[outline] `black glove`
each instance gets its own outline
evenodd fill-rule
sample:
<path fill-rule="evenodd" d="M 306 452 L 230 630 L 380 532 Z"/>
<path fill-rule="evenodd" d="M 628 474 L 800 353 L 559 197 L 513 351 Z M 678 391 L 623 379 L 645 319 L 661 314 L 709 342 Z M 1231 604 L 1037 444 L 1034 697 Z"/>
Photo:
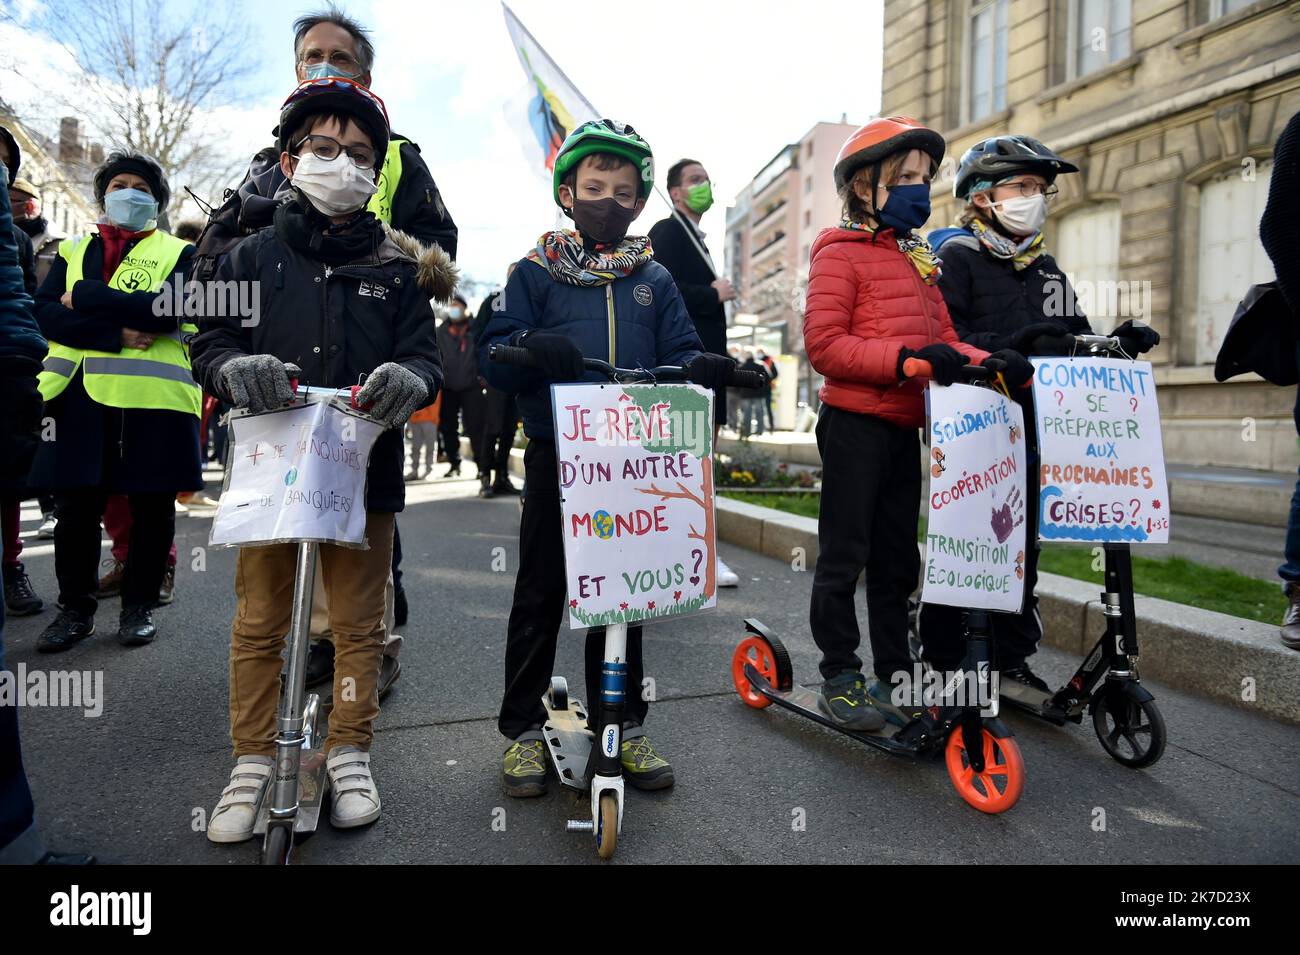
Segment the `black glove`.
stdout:
<path fill-rule="evenodd" d="M 539 367 L 551 380 L 559 382 L 582 380 L 585 373 L 582 353 L 569 337 L 561 334 L 539 331 L 527 333 L 520 341 L 519 345 L 531 351 L 537 360 Z"/>
<path fill-rule="evenodd" d="M 728 385 L 732 373 L 738 365 L 731 357 L 704 352 L 697 355 L 686 367 L 688 380 L 717 392 L 721 391 Z"/>
<path fill-rule="evenodd" d="M 1145 323 L 1128 320 L 1114 330 L 1111 335 L 1120 339 L 1121 346 L 1125 354 L 1135 356 L 1143 353 L 1155 347 L 1161 340 L 1159 333 Z"/>
<path fill-rule="evenodd" d="M 905 347 L 901 349 L 896 372 L 899 379 L 903 380 L 907 377 L 902 369 L 905 361 L 909 356 L 924 360 L 930 363 L 932 370 L 931 379 L 942 385 L 949 385 L 956 381 L 962 368 L 967 364 L 967 358 L 950 345 L 939 343 L 935 343 L 914 351 Z"/>
<path fill-rule="evenodd" d="M 981 363 L 983 367 L 1002 374 L 1009 386 L 1017 388 L 1032 378 L 1034 370 L 1032 364 L 1018 351 L 1010 349 L 1004 349 L 991 354 Z"/>
<path fill-rule="evenodd" d="M 1042 322 L 1028 325 L 1016 332 L 1011 338 L 1010 348 L 1024 355 L 1055 355 L 1068 354 L 1070 342 L 1068 334 L 1057 324 L 1049 322 Z"/>

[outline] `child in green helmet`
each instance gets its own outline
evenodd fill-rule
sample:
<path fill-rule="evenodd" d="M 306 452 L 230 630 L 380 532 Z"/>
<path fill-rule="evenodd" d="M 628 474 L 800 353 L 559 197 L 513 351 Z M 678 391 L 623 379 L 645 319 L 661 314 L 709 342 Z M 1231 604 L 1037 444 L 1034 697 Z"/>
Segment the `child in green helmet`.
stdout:
<path fill-rule="evenodd" d="M 520 535 L 520 561 L 507 633 L 505 690 L 498 726 L 511 743 L 504 757 L 503 788 L 511 796 L 540 796 L 547 788 L 541 728 L 546 714 L 540 701 L 549 684 L 567 594 L 550 389 L 553 383 L 604 379 L 584 373 L 583 357 L 600 358 L 621 367 L 688 366 L 693 381 L 714 389 L 723 388 L 734 363 L 724 356 L 705 354 L 670 273 L 655 261 L 647 237 L 626 235 L 628 227 L 642 211 L 653 180 L 653 158 L 648 144 L 628 126 L 603 119 L 582 125 L 568 137 L 555 158 L 553 197 L 577 229 L 546 232 L 513 272 L 480 341 L 480 367 L 492 386 L 516 396 L 528 439 Z M 660 789 L 673 784 L 672 767 L 653 750 L 641 727 L 649 705 L 639 693 L 643 677 L 640 627 L 628 628 L 628 698 L 621 754 L 625 777 L 639 788 Z M 598 628 L 586 637 L 587 700 L 595 705 L 604 637 Z M 534 353 L 540 369 L 528 369 L 491 362 L 487 355 L 494 343 L 525 347 Z"/>

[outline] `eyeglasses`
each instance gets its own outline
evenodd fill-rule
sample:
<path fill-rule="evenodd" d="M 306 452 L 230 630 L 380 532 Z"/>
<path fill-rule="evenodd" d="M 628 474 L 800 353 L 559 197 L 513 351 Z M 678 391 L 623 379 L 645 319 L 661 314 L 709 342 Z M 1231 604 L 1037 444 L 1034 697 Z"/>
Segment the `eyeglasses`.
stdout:
<path fill-rule="evenodd" d="M 321 65 L 327 61 L 336 68 L 354 75 L 361 73 L 360 64 L 352 55 L 343 51 L 333 51 L 327 58 L 323 50 L 314 49 L 306 52 L 300 60 L 304 65 L 311 66 Z"/>
<path fill-rule="evenodd" d="M 296 144 L 295 148 L 300 149 L 305 143 L 315 157 L 329 162 L 337 158 L 341 151 L 345 153 L 355 166 L 365 169 L 373 168 L 375 160 L 374 150 L 368 146 L 344 146 L 336 140 L 327 136 L 311 134 L 306 136 Z"/>
<path fill-rule="evenodd" d="M 1031 197 L 1042 194 L 1048 201 L 1054 200 L 1059 195 L 1059 189 L 1054 185 L 1045 186 L 1035 180 L 1013 180 L 999 183 L 994 188 L 1009 188 L 1017 190 L 1018 194 L 1024 197 Z"/>

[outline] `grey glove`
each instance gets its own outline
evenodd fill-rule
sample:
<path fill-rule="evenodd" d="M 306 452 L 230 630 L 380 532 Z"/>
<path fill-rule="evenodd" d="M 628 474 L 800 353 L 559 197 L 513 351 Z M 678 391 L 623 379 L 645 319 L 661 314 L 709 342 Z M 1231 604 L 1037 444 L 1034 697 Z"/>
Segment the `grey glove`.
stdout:
<path fill-rule="evenodd" d="M 234 406 L 248 409 L 251 413 L 259 413 L 282 407 L 291 401 L 294 395 L 284 363 L 273 355 L 259 354 L 228 359 L 220 368 L 219 373 L 222 383 L 231 397 Z"/>
<path fill-rule="evenodd" d="M 423 379 L 400 364 L 388 362 L 379 366 L 369 374 L 364 385 L 356 394 L 356 404 L 374 419 L 389 428 L 404 424 L 412 413 L 428 403 L 430 398 L 428 389 Z"/>

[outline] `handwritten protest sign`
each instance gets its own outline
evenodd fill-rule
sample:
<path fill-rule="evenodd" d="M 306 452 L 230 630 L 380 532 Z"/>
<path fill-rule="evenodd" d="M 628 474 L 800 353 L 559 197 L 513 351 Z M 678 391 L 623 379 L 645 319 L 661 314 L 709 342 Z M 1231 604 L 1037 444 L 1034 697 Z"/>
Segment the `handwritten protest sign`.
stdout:
<path fill-rule="evenodd" d="M 218 512 L 213 522 L 210 539 L 212 545 L 245 545 L 304 540 L 362 545 L 367 518 L 364 503 L 366 472 L 372 447 L 382 427 L 329 399 L 257 415 L 231 416 L 233 449 Z"/>
<path fill-rule="evenodd" d="M 1150 362 L 1104 358 L 1034 358 L 1033 389 L 1040 449 L 1039 488 L 1039 539 L 1045 541 L 1128 542 L 1167 543 L 1169 531 L 1169 501 L 1158 407 Z"/>
<path fill-rule="evenodd" d="M 945 387 L 931 384 L 928 391 L 931 475 L 922 598 L 927 603 L 1019 613 L 1022 605 L 1025 551 L 1026 465 L 1023 414 L 1018 405 L 996 391 L 959 384 Z"/>
<path fill-rule="evenodd" d="M 635 622 L 694 612 L 716 605 L 716 555 L 712 447 L 712 393 L 692 384 L 637 385 L 554 385 L 553 402 L 562 508 L 570 628 L 577 629 L 619 622 Z"/>

